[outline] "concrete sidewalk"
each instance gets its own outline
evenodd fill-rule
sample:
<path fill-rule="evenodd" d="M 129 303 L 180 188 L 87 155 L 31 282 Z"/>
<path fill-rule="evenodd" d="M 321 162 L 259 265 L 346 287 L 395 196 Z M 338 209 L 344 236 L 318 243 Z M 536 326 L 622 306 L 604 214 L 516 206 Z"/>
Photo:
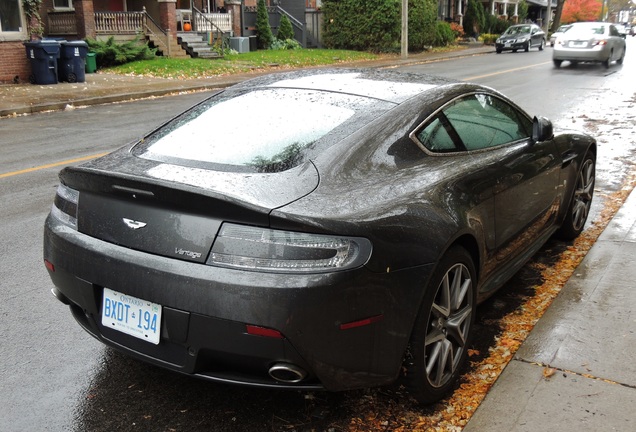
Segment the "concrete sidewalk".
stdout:
<path fill-rule="evenodd" d="M 124 101 L 156 96 L 162 96 L 181 92 L 209 90 L 223 88 L 265 73 L 279 72 L 282 70 L 274 68 L 270 71 L 205 78 L 184 80 L 127 76 L 104 73 L 86 74 L 86 83 L 61 83 L 49 85 L 15 84 L 0 85 L 0 117 L 65 109 L 66 105 L 83 106 Z M 397 57 L 378 60 L 336 64 L 329 67 L 388 67 L 437 61 L 453 58 L 494 53 L 494 47 L 481 45 L 465 46 L 450 52 L 426 52 L 409 55 L 407 59 Z"/>
<path fill-rule="evenodd" d="M 555 299 L 496 382 L 465 428 L 463 432 L 610 431 L 636 431 L 636 361 L 636 248 L 636 193 L 632 193 Z M 547 365 L 557 371 L 548 379 L 542 374 Z"/>

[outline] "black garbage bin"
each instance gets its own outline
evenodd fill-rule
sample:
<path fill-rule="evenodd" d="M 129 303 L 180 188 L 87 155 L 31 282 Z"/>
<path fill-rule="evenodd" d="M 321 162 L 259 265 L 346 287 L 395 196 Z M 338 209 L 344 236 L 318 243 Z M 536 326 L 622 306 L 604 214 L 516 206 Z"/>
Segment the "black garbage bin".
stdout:
<path fill-rule="evenodd" d="M 61 43 L 60 56 L 58 60 L 58 71 L 59 81 L 65 81 L 70 83 L 79 82 L 85 82 L 85 76 L 86 60 L 88 52 L 88 44 L 84 41 L 65 41 Z"/>
<path fill-rule="evenodd" d="M 36 41 L 25 42 L 26 53 L 31 65 L 32 73 L 29 78 L 32 84 L 57 84 L 58 80 L 57 72 L 57 60 L 60 55 L 60 45 L 59 41 L 51 40 L 40 40 Z"/>

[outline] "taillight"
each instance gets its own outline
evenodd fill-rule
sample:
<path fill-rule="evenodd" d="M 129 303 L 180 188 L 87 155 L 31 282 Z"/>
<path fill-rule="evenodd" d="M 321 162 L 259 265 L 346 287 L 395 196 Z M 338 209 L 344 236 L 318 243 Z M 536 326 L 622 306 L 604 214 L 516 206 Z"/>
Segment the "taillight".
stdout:
<path fill-rule="evenodd" d="M 71 226 L 72 228 L 77 229 L 77 217 L 79 196 L 79 192 L 64 185 L 60 184 L 57 190 L 53 205 L 51 211 L 51 215 L 67 225 Z"/>
<path fill-rule="evenodd" d="M 248 270 L 290 273 L 305 273 L 335 271 L 363 266 L 369 258 L 372 250 L 371 243 L 368 239 L 356 237 L 345 237 L 285 231 L 224 223 L 213 245 L 207 264 L 211 265 Z"/>

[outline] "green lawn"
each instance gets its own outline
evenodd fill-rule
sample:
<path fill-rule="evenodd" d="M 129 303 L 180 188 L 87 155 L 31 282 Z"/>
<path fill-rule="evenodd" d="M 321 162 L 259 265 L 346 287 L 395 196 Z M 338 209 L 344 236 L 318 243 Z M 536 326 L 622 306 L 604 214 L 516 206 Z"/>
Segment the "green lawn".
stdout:
<path fill-rule="evenodd" d="M 364 60 L 372 60 L 380 57 L 374 54 L 363 52 L 339 50 L 311 49 L 298 49 L 296 50 L 264 50 L 232 55 L 228 55 L 221 59 L 200 59 L 194 58 L 181 59 L 157 57 L 156 59 L 133 62 L 103 70 L 111 73 L 181 79 L 199 78 L 278 68 L 317 66 Z"/>

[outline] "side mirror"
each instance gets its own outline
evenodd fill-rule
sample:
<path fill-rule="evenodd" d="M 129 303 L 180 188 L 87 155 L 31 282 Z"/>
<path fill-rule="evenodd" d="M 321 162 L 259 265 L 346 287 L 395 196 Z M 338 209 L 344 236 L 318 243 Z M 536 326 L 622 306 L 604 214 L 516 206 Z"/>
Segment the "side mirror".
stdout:
<path fill-rule="evenodd" d="M 532 138 L 533 142 L 540 142 L 549 140 L 553 138 L 553 128 L 552 124 L 550 120 L 544 117 L 537 117 L 535 116 L 533 120 Z"/>

